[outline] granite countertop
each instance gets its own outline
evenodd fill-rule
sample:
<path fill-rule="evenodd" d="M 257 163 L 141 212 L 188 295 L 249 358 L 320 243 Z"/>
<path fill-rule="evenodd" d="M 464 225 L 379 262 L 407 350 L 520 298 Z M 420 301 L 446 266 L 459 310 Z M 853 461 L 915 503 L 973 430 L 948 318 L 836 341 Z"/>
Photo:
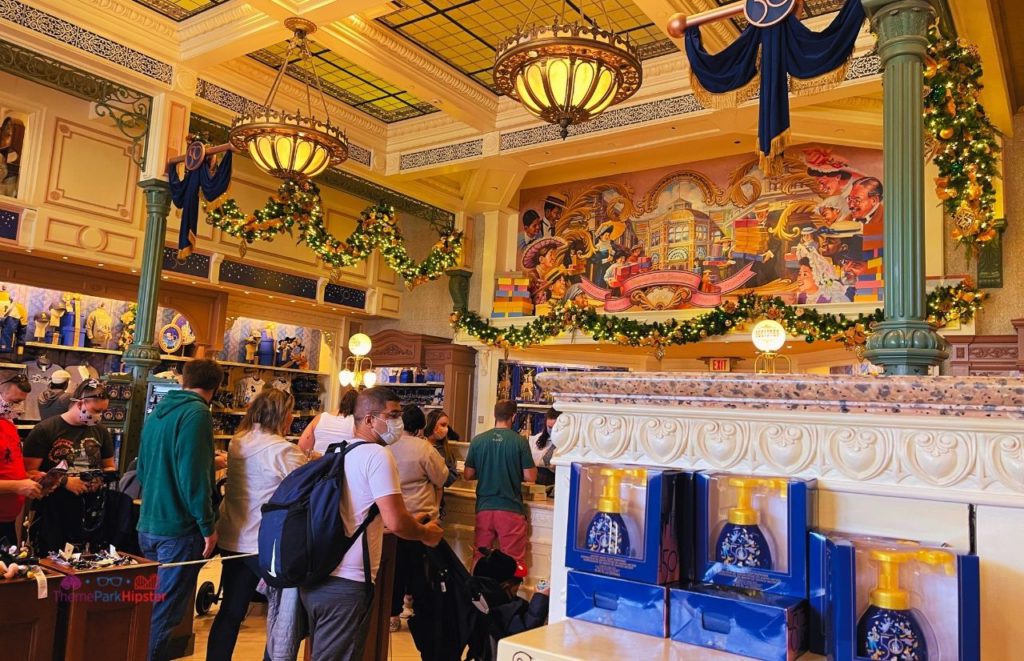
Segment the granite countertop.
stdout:
<path fill-rule="evenodd" d="M 538 376 L 538 383 L 547 391 L 554 392 L 559 403 L 638 404 L 757 410 L 814 411 L 1024 419 L 1024 380 L 1002 377 L 857 376 L 728 374 L 716 373 L 621 372 L 599 373 L 544 373 Z"/>

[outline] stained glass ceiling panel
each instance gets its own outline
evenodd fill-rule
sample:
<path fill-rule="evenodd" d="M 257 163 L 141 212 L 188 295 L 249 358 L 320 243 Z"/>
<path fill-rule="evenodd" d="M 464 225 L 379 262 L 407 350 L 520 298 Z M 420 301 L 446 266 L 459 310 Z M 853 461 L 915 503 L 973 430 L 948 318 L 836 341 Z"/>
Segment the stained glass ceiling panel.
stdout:
<path fill-rule="evenodd" d="M 314 63 L 300 63 L 294 53 L 287 71 L 293 78 L 312 83 L 314 66 L 326 94 L 382 121 L 389 123 L 417 117 L 438 111 L 435 107 L 421 100 L 318 44 L 311 40 L 309 44 Z M 287 41 L 250 54 L 251 57 L 277 70 L 288 48 Z"/>
<path fill-rule="evenodd" d="M 491 75 L 496 47 L 505 37 L 509 36 L 529 17 L 529 23 L 549 23 L 561 13 L 563 0 L 444 0 L 402 0 L 405 7 L 378 19 L 381 22 L 491 90 L 497 92 Z M 642 59 L 647 59 L 678 51 L 673 42 L 630 0 L 602 0 L 579 1 L 565 0 L 565 21 L 595 22 L 602 28 L 610 28 L 638 43 Z"/>
<path fill-rule="evenodd" d="M 138 3 L 162 14 L 176 21 L 181 21 L 225 3 L 231 0 L 134 0 Z"/>

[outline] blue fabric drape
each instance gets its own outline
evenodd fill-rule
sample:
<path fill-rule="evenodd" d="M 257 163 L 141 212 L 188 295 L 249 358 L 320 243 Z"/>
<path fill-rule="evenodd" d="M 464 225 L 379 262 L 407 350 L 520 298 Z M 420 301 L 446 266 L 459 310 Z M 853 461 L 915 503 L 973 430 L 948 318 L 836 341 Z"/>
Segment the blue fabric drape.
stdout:
<path fill-rule="evenodd" d="M 199 195 L 201 191 L 207 201 L 211 201 L 224 194 L 231 180 L 232 166 L 232 151 L 226 151 L 220 163 L 212 173 L 206 162 L 195 171 L 187 171 L 183 180 L 179 177 L 175 165 L 167 169 L 172 203 L 182 211 L 178 245 L 178 259 L 185 259 L 195 246 L 200 202 Z"/>
<path fill-rule="evenodd" d="M 763 160 L 780 155 L 781 148 L 773 149 L 773 141 L 780 141 L 790 126 L 788 75 L 802 80 L 822 76 L 842 66 L 851 55 L 865 15 L 861 0 L 847 0 L 833 22 L 821 32 L 810 31 L 794 14 L 767 29 L 749 25 L 735 42 L 718 54 L 709 54 L 703 46 L 699 27 L 690 27 L 685 33 L 685 45 L 692 72 L 699 84 L 712 94 L 722 94 L 736 90 L 752 82 L 758 72 L 758 56 L 760 52 L 760 76 L 759 148 Z"/>

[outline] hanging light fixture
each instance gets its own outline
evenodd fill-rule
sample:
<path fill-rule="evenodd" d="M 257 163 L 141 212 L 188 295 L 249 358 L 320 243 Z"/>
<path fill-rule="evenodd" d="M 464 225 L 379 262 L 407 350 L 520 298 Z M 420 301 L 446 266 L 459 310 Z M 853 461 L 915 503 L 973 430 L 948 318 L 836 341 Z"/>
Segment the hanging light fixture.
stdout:
<path fill-rule="evenodd" d="M 344 132 L 331 124 L 327 104 L 306 37 L 316 31 L 316 25 L 308 20 L 294 17 L 285 20 L 284 25 L 294 33 L 262 109 L 243 114 L 234 120 L 230 132 L 230 142 L 236 149 L 247 151 L 259 168 L 275 177 L 285 179 L 303 179 L 315 177 L 331 166 L 336 166 L 348 158 L 348 142 Z M 302 115 L 300 109 L 293 115 L 273 109 L 272 105 L 279 87 L 293 54 L 309 64 L 313 85 L 318 93 L 323 106 L 325 121 L 321 122 L 313 115 L 311 83 L 306 80 L 307 115 Z"/>
<path fill-rule="evenodd" d="M 642 81 L 642 68 L 637 46 L 627 37 L 623 38 L 610 30 L 611 26 L 606 9 L 604 13 L 609 30 L 600 28 L 595 20 L 587 19 L 581 2 L 579 13 L 588 22 L 564 22 L 565 0 L 560 15 L 551 24 L 526 27 L 533 13 L 533 6 L 521 27 L 497 47 L 493 74 L 496 86 L 503 93 L 520 102 L 532 114 L 561 128 L 560 135 L 565 140 L 570 125 L 580 124 L 596 116 L 610 106 L 628 99 L 640 88 Z"/>

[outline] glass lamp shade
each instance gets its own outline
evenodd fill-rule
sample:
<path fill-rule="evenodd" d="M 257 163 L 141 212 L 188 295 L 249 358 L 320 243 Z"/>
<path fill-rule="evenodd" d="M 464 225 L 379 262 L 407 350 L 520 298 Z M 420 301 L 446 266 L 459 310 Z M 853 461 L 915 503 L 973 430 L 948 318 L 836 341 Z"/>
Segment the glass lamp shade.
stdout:
<path fill-rule="evenodd" d="M 563 139 L 567 136 L 568 126 L 584 122 L 599 114 L 611 105 L 627 99 L 639 89 L 642 81 L 642 70 L 636 46 L 628 40 L 595 26 L 574 24 L 537 26 L 517 32 L 499 45 L 495 58 L 494 79 L 498 90 L 521 102 L 530 113 L 550 123 L 560 125 Z"/>
<path fill-rule="evenodd" d="M 755 348 L 762 352 L 775 353 L 782 348 L 787 339 L 787 333 L 784 327 L 779 323 L 773 320 L 766 319 L 757 323 L 752 330 L 751 334 L 751 338 Z"/>
<path fill-rule="evenodd" d="M 350 369 L 345 369 L 339 372 L 339 379 L 340 383 L 343 387 L 347 387 L 353 385 L 354 381 L 355 375 Z"/>
<path fill-rule="evenodd" d="M 361 357 L 367 355 L 370 351 L 372 347 L 372 342 L 370 337 L 363 333 L 356 333 L 349 338 L 348 343 L 349 350 L 353 355 Z"/>
<path fill-rule="evenodd" d="M 255 115 L 244 115 L 236 119 L 232 126 L 229 138 L 233 146 L 248 153 L 259 168 L 275 177 L 285 179 L 307 179 L 317 176 L 329 167 L 338 165 L 348 158 L 348 143 L 345 134 L 333 126 L 311 118 L 269 110 Z"/>
<path fill-rule="evenodd" d="M 371 371 L 363 371 L 362 374 L 362 383 L 365 387 L 370 388 L 374 387 L 377 381 L 377 376 L 375 372 Z"/>

